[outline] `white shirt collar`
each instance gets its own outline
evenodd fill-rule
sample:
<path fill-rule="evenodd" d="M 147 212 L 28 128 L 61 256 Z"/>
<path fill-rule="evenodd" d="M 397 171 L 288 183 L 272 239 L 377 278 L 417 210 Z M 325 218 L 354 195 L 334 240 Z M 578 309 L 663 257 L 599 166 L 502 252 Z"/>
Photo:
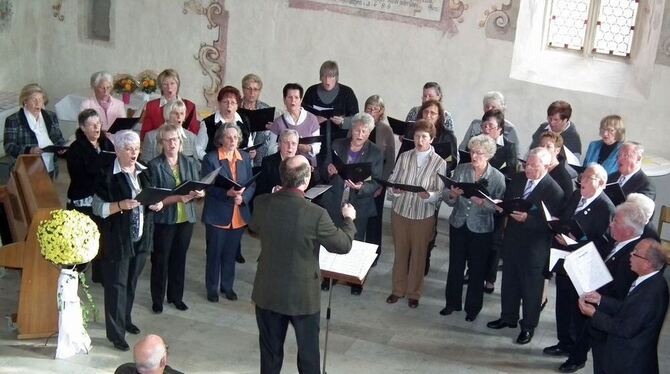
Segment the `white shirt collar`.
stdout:
<path fill-rule="evenodd" d="M 571 121 L 568 120 L 568 121 L 565 127 L 561 132 L 562 133 L 566 131 L 571 125 Z M 545 130 L 549 130 L 547 131 L 554 132 L 552 131 L 551 131 L 551 127 L 549 123 L 547 121 L 547 124 L 545 128 Z"/>
<path fill-rule="evenodd" d="M 284 113 L 284 118 L 289 125 L 295 126 L 299 125 L 304 122 L 307 116 L 307 112 L 301 106 L 300 110 L 300 114 L 297 123 L 293 120 L 293 118 L 289 112 Z"/>
<path fill-rule="evenodd" d="M 636 240 L 640 238 L 640 236 L 639 235 L 630 239 L 623 241 L 617 243 L 617 244 L 607 256 L 606 261 L 610 259 L 624 247 L 630 243 L 631 242 Z"/>
<path fill-rule="evenodd" d="M 113 174 L 117 174 L 123 171 L 121 167 L 117 157 L 114 161 L 113 168 Z M 142 164 L 136 161 L 135 166 L 135 175 L 137 175 L 147 168 L 147 167 Z"/>
<path fill-rule="evenodd" d="M 579 211 L 586 209 L 591 203 L 603 193 L 602 189 L 599 193 L 593 194 L 595 195 L 589 198 L 586 198 L 586 201 Z M 581 201 L 581 198 L 580 199 Z"/>
<path fill-rule="evenodd" d="M 218 122 L 225 123 L 224 119 L 219 110 L 217 110 L 214 115 L 214 123 L 220 123 Z M 240 115 L 236 112 L 235 113 L 235 122 L 242 122 L 242 119 Z"/>
<path fill-rule="evenodd" d="M 504 138 L 502 134 L 500 136 L 496 138 L 496 144 L 502 146 L 504 146 Z"/>
<path fill-rule="evenodd" d="M 659 272 L 661 270 L 657 270 L 655 271 L 643 276 L 639 276 L 635 281 L 634 283 L 635 287 L 637 287 L 643 282 L 649 278 L 653 276 Z"/>

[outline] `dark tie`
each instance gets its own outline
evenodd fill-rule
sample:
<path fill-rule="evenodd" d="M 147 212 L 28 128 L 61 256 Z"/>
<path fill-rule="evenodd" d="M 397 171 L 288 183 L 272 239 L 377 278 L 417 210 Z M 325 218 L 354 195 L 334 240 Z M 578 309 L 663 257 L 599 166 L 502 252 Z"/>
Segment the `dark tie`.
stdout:
<path fill-rule="evenodd" d="M 582 210 L 586 204 L 587 199 L 583 197 L 582 197 L 579 202 L 576 209 L 576 212 Z"/>
<path fill-rule="evenodd" d="M 527 185 L 524 190 L 523 193 L 523 198 L 526 199 L 529 195 L 531 192 L 533 188 L 533 184 L 534 184 L 533 180 L 528 180 Z"/>

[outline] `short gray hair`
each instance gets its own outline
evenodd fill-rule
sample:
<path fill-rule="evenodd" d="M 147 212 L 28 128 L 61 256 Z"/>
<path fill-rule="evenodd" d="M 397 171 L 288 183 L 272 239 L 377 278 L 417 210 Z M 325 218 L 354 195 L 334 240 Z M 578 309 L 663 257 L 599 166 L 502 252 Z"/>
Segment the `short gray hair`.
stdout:
<path fill-rule="evenodd" d="M 500 108 L 503 112 L 504 111 L 506 107 L 505 97 L 504 96 L 501 92 L 495 91 L 489 91 L 484 95 L 483 100 L 483 106 L 486 106 L 486 104 L 492 101 L 496 101 L 500 104 Z"/>
<path fill-rule="evenodd" d="M 543 147 L 537 147 L 535 148 L 534 148 L 529 151 L 528 158 L 532 156 L 538 157 L 541 161 L 544 166 L 546 166 L 550 165 L 551 161 L 551 155 L 549 151 L 545 148 Z"/>
<path fill-rule="evenodd" d="M 647 238 L 639 242 L 638 245 L 643 244 L 643 243 L 649 246 L 645 257 L 649 262 L 652 267 L 656 270 L 660 270 L 666 263 L 666 255 L 663 248 L 662 244 L 655 240 Z"/>
<path fill-rule="evenodd" d="M 163 117 L 165 122 L 167 122 L 171 113 L 175 110 L 184 108 L 182 109 L 186 110 L 186 106 L 184 102 L 180 99 L 176 99 L 176 100 L 171 101 L 164 105 L 163 110 Z"/>
<path fill-rule="evenodd" d="M 468 142 L 468 148 L 470 151 L 474 148 L 479 148 L 485 152 L 488 159 L 493 157 L 497 150 L 497 146 L 495 141 L 488 135 L 481 134 L 471 138 Z"/>
<path fill-rule="evenodd" d="M 617 206 L 616 209 L 615 214 L 621 217 L 625 225 L 633 230 L 636 236 L 641 235 L 648 220 L 647 216 L 643 208 L 637 204 L 632 202 L 627 201 Z"/>
<path fill-rule="evenodd" d="M 92 88 L 96 88 L 102 81 L 106 81 L 113 84 L 113 78 L 112 74 L 106 71 L 100 71 L 93 73 L 90 78 L 90 87 Z"/>
<path fill-rule="evenodd" d="M 638 142 L 632 141 L 626 141 L 622 143 L 621 148 L 626 147 L 630 147 L 634 149 L 640 159 L 642 158 L 644 152 L 644 148 L 642 144 Z"/>
<path fill-rule="evenodd" d="M 293 137 L 298 141 L 300 137 L 298 132 L 296 130 L 292 129 L 285 129 L 283 130 L 282 130 L 279 136 L 279 142 L 283 142 L 286 138 Z"/>
<path fill-rule="evenodd" d="M 630 193 L 626 198 L 626 203 L 631 203 L 636 205 L 640 209 L 641 209 L 645 216 L 646 217 L 645 224 L 649 222 L 653 215 L 655 208 L 655 204 L 654 200 L 643 194 L 639 193 Z"/>
<path fill-rule="evenodd" d="M 217 147 L 221 147 L 223 143 L 223 139 L 226 129 L 234 129 L 238 136 L 238 144 L 235 146 L 239 146 L 242 141 L 243 136 L 242 132 L 240 128 L 237 124 L 233 123 L 226 123 L 218 127 L 215 133 L 214 138 L 214 143 Z"/>
<path fill-rule="evenodd" d="M 121 130 L 114 135 L 114 140 L 115 150 L 117 153 L 126 149 L 130 145 L 138 145 L 139 147 L 140 142 L 140 138 L 136 131 L 129 130 Z"/>
<path fill-rule="evenodd" d="M 589 163 L 585 171 L 589 170 L 593 170 L 594 174 L 595 177 L 600 181 L 606 183 L 608 178 L 608 176 L 607 172 L 602 165 L 601 165 L 597 163 Z"/>
<path fill-rule="evenodd" d="M 373 117 L 369 114 L 364 112 L 360 112 L 353 116 L 352 121 L 352 128 L 360 124 L 365 126 L 369 132 L 373 130 L 375 126 L 375 122 Z"/>

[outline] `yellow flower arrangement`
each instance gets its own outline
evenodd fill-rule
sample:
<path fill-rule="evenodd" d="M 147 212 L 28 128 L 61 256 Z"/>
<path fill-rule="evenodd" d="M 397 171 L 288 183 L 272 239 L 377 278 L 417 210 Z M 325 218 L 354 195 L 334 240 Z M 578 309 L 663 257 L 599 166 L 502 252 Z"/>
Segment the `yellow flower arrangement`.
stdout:
<path fill-rule="evenodd" d="M 138 74 L 138 78 L 140 90 L 148 94 L 154 93 L 157 88 L 157 75 L 154 71 L 150 70 L 146 70 Z"/>
<path fill-rule="evenodd" d="M 131 93 L 135 91 L 139 86 L 139 82 L 129 74 L 119 74 L 114 77 L 114 90 L 118 93 Z"/>
<path fill-rule="evenodd" d="M 46 260 L 60 266 L 66 266 L 80 264 L 89 262 L 95 257 L 98 252 L 100 235 L 96 224 L 91 218 L 80 212 L 73 210 L 62 210 L 56 210 L 51 212 L 51 219 L 41 221 L 37 233 L 38 239 L 41 249 L 41 253 Z"/>

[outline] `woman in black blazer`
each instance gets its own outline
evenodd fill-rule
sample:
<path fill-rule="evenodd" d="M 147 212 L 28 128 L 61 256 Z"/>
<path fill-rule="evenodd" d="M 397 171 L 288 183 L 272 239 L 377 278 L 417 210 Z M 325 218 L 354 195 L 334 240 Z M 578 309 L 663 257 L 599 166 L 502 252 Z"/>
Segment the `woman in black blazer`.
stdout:
<path fill-rule="evenodd" d="M 154 215 L 154 249 L 151 256 L 151 284 L 152 310 L 156 313 L 161 313 L 163 309 L 163 301 L 167 290 L 167 303 L 173 303 L 178 310 L 187 310 L 188 306 L 183 302 L 184 280 L 186 253 L 189 247 L 193 229 L 193 225 L 196 221 L 196 208 L 193 200 L 204 196 L 204 190 L 194 191 L 186 195 L 175 195 L 162 200 L 165 208 Z M 158 143 L 163 153 L 149 162 L 149 167 L 153 186 L 163 188 L 173 189 L 181 183 L 191 180 L 198 180 L 198 167 L 196 159 L 181 154 L 182 143 L 185 138 L 184 130 L 179 125 L 165 124 L 158 131 Z"/>
<path fill-rule="evenodd" d="M 81 212 L 92 218 L 98 224 L 98 217 L 94 216 L 92 209 L 93 196 L 95 192 L 95 180 L 101 175 L 103 170 L 111 166 L 116 156 L 113 143 L 107 138 L 101 130 L 101 123 L 98 113 L 92 109 L 84 109 L 78 116 L 79 129 L 75 132 L 76 139 L 71 145 L 66 154 L 67 167 L 70 178 L 70 183 L 67 193 L 67 209 L 73 209 Z M 92 260 L 92 281 L 102 283 L 101 254 Z"/>
<path fill-rule="evenodd" d="M 101 218 L 100 228 L 102 253 L 106 335 L 116 349 L 126 351 L 130 349 L 125 339 L 125 331 L 139 335 L 140 329 L 132 323 L 131 315 L 138 278 L 144 266 L 147 253 L 150 251 L 153 231 L 153 213 L 161 210 L 163 206 L 162 201 L 147 207 L 142 206 L 135 198 L 143 188 L 151 186 L 150 172 L 146 167 L 137 162 L 140 148 L 139 134 L 129 130 L 124 130 L 115 134 L 115 150 L 117 157 L 110 167 L 106 168 L 97 180 L 92 205 L 93 213 Z"/>

